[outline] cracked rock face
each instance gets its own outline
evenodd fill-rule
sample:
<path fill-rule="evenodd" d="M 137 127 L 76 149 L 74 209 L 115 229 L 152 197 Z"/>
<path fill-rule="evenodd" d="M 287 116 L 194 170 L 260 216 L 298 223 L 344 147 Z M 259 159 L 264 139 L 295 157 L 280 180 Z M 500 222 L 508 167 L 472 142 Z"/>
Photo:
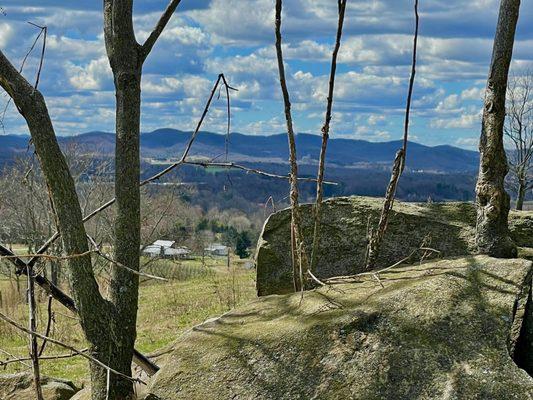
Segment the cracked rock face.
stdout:
<path fill-rule="evenodd" d="M 377 267 L 382 268 L 393 264 L 407 256 L 422 244 L 440 251 L 440 257 L 461 256 L 476 253 L 475 236 L 476 211 L 473 203 L 409 203 L 395 202 L 394 209 L 388 223 L 388 228 L 377 262 Z M 316 274 L 320 278 L 324 279 L 334 276 L 351 275 L 362 271 L 364 261 L 369 220 L 375 226 L 379 218 L 383 199 L 354 196 L 334 198 L 326 201 L 323 206 L 321 235 Z M 281 294 L 293 292 L 290 244 L 290 210 L 282 210 L 270 216 L 266 222 L 258 244 L 256 255 L 258 295 Z M 533 212 L 510 212 L 509 222 L 512 239 L 521 247 L 533 247 Z M 312 205 L 303 205 L 304 236 L 307 240 L 306 248 L 310 249 L 313 230 L 313 221 L 311 217 Z"/>
<path fill-rule="evenodd" d="M 469 257 L 436 261 L 393 269 L 379 275 L 383 286 L 370 276 L 357 282 L 306 292 L 300 306 L 300 294 L 263 297 L 220 318 L 200 325 L 181 336 L 149 388 L 149 399 L 173 400 L 180 399 L 328 399 L 380 400 L 471 399 L 489 400 L 533 399 L 533 379 L 515 363 L 510 354 L 527 351 L 532 338 L 521 338 L 524 322 L 527 318 L 526 304 L 531 287 L 532 262 L 520 259 L 506 260 L 480 256 Z"/>

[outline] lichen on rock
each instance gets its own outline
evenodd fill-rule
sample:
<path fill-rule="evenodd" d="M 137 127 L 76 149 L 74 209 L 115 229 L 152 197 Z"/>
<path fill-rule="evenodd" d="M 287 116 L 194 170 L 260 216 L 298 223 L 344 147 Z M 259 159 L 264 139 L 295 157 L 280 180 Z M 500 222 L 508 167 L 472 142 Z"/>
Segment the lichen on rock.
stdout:
<path fill-rule="evenodd" d="M 439 257 L 452 257 L 476 253 L 475 234 L 476 213 L 474 203 L 459 202 L 439 203 L 413 203 L 395 202 L 377 264 L 378 268 L 388 266 L 406 257 L 423 243 L 439 251 Z M 383 199 L 353 196 L 333 198 L 323 202 L 321 238 L 315 275 L 324 279 L 334 276 L 354 274 L 362 271 L 367 244 L 367 233 L 369 222 L 375 225 L 379 217 Z M 290 215 L 288 210 L 282 210 L 271 215 L 265 224 L 257 246 L 256 256 L 258 296 L 293 292 L 289 225 Z M 533 212 L 510 212 L 510 226 L 511 234 L 518 246 L 533 247 Z M 311 245 L 313 228 L 312 205 L 301 205 L 304 231 L 304 235 L 307 241 L 307 249 Z"/>
<path fill-rule="evenodd" d="M 150 399 L 172 400 L 183 399 L 309 399 L 400 400 L 459 399 L 504 400 L 533 398 L 533 379 L 515 363 L 510 354 L 515 352 L 525 313 L 517 312 L 517 304 L 523 304 L 531 288 L 532 262 L 525 260 L 508 260 L 479 256 L 469 257 L 436 261 L 396 268 L 379 275 L 384 288 L 371 277 L 363 277 L 360 282 L 306 292 L 300 305 L 300 294 L 266 296 L 221 317 L 196 327 L 178 339 L 171 354 L 149 388 Z"/>

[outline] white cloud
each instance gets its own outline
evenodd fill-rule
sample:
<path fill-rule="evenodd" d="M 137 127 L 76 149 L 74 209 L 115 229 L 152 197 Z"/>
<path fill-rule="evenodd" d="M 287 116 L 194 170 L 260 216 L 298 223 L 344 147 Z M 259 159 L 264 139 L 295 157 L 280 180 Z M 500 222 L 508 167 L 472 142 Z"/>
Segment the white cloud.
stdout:
<path fill-rule="evenodd" d="M 464 113 L 458 116 L 454 117 L 443 118 L 439 118 L 432 120 L 430 125 L 432 128 L 451 129 L 472 129 L 480 126 L 481 120 L 481 112 L 473 114 Z"/>
<path fill-rule="evenodd" d="M 87 65 L 83 66 L 75 65 L 69 62 L 66 66 L 67 73 L 69 77 L 69 82 L 75 89 L 84 90 L 99 90 L 103 89 L 105 85 L 109 83 L 112 78 L 112 74 L 107 57 L 103 56 L 95 60 L 91 60 Z"/>
<path fill-rule="evenodd" d="M 0 23 L 0 47 L 5 48 L 8 44 L 13 34 L 13 30 L 11 26 L 9 24 L 5 23 Z"/>

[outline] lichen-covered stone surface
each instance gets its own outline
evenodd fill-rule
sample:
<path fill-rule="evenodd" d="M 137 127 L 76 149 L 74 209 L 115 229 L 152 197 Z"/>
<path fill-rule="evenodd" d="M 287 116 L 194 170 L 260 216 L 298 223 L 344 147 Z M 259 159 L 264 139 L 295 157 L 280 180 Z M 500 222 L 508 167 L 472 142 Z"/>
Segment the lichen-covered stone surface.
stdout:
<path fill-rule="evenodd" d="M 305 292 L 300 305 L 300 294 L 266 296 L 221 317 L 198 326 L 180 337 L 149 388 L 149 399 L 171 400 L 277 399 L 423 400 L 427 399 L 490 400 L 533 399 L 533 379 L 515 364 L 508 351 L 516 345 L 522 323 L 525 301 L 531 286 L 532 262 L 524 260 L 500 260 L 478 255 L 451 260 L 434 261 L 394 269 L 379 275 L 384 288 L 373 277 L 361 278 L 360 282 Z"/>
<path fill-rule="evenodd" d="M 440 257 L 446 257 L 472 254 L 476 251 L 475 242 L 475 228 L 476 215 L 474 203 L 411 203 L 395 202 L 393 210 L 377 264 L 377 268 L 389 266 L 407 256 L 424 242 L 428 246 L 440 251 Z M 362 270 L 366 248 L 367 232 L 369 220 L 375 227 L 381 211 L 383 199 L 355 196 L 329 199 L 323 204 L 321 238 L 318 256 L 316 275 L 321 278 L 358 273 Z M 258 295 L 281 294 L 293 291 L 291 260 L 290 255 L 290 210 L 282 210 L 270 216 L 266 222 L 259 240 L 256 255 Z M 510 212 L 510 227 L 512 236 L 519 246 L 533 247 L 533 212 Z M 313 221 L 311 217 L 312 205 L 302 205 L 302 215 L 304 222 L 304 235 L 307 241 L 307 248 L 310 249 L 312 239 Z"/>
<path fill-rule="evenodd" d="M 33 384 L 33 375 L 29 373 L 18 373 L 16 374 L 0 375 L 0 399 L 5 400 L 33 400 L 36 398 Z M 45 400 L 69 400 L 79 390 L 72 382 L 61 379 L 47 377 L 43 376 L 41 379 L 43 396 Z"/>

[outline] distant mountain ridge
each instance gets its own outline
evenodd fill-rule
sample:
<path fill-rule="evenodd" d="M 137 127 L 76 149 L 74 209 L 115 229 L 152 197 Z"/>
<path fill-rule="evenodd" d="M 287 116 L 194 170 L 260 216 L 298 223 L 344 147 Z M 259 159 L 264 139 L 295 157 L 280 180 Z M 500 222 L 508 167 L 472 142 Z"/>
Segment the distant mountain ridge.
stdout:
<path fill-rule="evenodd" d="M 328 163 L 339 167 L 350 168 L 389 168 L 396 152 L 401 146 L 401 141 L 377 142 L 349 139 L 333 139 L 329 141 L 327 159 Z M 479 157 L 477 152 L 446 145 L 430 147 L 410 141 L 408 151 L 407 168 L 419 171 L 450 172 L 474 172 L 478 169 Z M 250 162 L 286 163 L 288 158 L 287 138 L 285 134 L 276 134 L 268 136 L 260 136 L 231 133 L 228 143 L 228 159 L 233 161 Z M 179 157 L 190 137 L 191 133 L 167 128 L 141 134 L 141 149 L 142 157 L 148 160 L 156 160 L 160 162 L 167 159 Z M 105 132 L 88 132 L 76 136 L 59 138 L 60 143 L 65 146 L 73 144 L 104 155 L 113 155 L 115 140 L 114 134 Z M 222 160 L 226 158 L 226 136 L 209 132 L 200 132 L 195 142 L 190 154 Z M 0 135 L 0 164 L 8 162 L 18 155 L 26 153 L 28 147 L 28 136 Z M 305 164 L 315 164 L 320 150 L 321 136 L 301 133 L 297 135 L 298 158 Z"/>

